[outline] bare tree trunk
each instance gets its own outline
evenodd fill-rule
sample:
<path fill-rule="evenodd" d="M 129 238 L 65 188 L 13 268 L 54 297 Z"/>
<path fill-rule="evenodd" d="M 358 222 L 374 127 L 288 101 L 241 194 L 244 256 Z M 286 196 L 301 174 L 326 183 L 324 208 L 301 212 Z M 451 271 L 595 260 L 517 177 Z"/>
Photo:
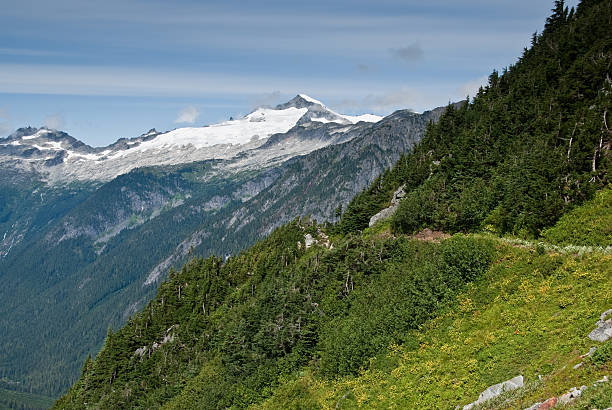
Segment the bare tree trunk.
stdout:
<path fill-rule="evenodd" d="M 345 285 L 346 292 L 347 296 L 350 294 L 349 287 L 350 272 L 347 272 L 346 280 Z"/>
<path fill-rule="evenodd" d="M 577 126 L 578 123 L 576 122 L 571 136 L 569 141 L 569 145 L 567 153 L 567 159 L 569 162 L 570 157 L 572 144 L 575 133 Z"/>

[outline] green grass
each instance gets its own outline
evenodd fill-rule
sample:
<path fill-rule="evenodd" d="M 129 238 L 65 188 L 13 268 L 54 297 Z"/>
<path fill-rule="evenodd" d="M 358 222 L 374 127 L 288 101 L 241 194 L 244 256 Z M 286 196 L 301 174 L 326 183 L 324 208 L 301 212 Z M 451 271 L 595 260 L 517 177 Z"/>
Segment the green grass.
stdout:
<path fill-rule="evenodd" d="M 607 382 L 609 383 L 600 384 L 596 387 L 590 388 L 582 395 L 580 399 L 568 407 L 572 409 L 582 409 L 586 410 L 597 409 L 604 409 L 612 407 L 612 381 Z"/>
<path fill-rule="evenodd" d="M 559 245 L 579 245 L 603 247 L 612 246 L 612 188 L 609 187 L 596 194 L 595 198 L 584 205 L 563 216 L 554 227 L 543 231 L 542 236 L 547 242 Z"/>
<path fill-rule="evenodd" d="M 571 387 L 591 383 L 610 373 L 612 362 L 597 365 L 588 363 L 574 371 L 573 366 L 582 360 L 579 356 L 598 344 L 589 340 L 587 335 L 594 327 L 601 312 L 612 307 L 612 255 L 597 253 L 578 255 L 551 253 L 540 254 L 534 249 L 510 246 L 499 242 L 499 257 L 484 278 L 470 284 L 467 290 L 458 296 L 455 305 L 414 333 L 417 343 L 412 346 L 389 346 L 388 353 L 372 359 L 370 366 L 357 376 L 330 381 L 316 377 L 311 367 L 300 376 L 286 382 L 262 408 L 300 408 L 305 399 L 316 404 L 305 408 L 410 408 L 414 409 L 453 408 L 476 400 L 480 392 L 491 385 L 522 374 L 529 387 L 513 393 L 504 403 L 492 403 L 493 408 L 525 408 L 536 402 L 565 393 Z M 609 386 L 598 393 L 589 391 L 594 397 L 609 394 Z"/>

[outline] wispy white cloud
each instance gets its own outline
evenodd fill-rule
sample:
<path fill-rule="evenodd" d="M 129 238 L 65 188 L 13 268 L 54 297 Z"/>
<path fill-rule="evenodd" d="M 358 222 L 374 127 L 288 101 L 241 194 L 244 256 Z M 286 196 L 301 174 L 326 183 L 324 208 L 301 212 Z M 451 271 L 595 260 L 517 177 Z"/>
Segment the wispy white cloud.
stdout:
<path fill-rule="evenodd" d="M 456 90 L 459 95 L 464 97 L 468 96 L 472 97 L 476 95 L 478 91 L 481 86 L 485 86 L 488 82 L 488 76 L 484 76 L 480 77 L 471 81 L 461 84 Z"/>
<path fill-rule="evenodd" d="M 177 117 L 174 121 L 174 123 L 186 123 L 193 124 L 196 120 L 200 114 L 198 110 L 193 106 L 187 106 L 179 112 Z"/>
<path fill-rule="evenodd" d="M 64 120 L 62 115 L 58 114 L 53 114 L 55 115 L 50 115 L 44 118 L 44 126 L 50 129 L 60 130 L 63 128 L 64 124 Z"/>

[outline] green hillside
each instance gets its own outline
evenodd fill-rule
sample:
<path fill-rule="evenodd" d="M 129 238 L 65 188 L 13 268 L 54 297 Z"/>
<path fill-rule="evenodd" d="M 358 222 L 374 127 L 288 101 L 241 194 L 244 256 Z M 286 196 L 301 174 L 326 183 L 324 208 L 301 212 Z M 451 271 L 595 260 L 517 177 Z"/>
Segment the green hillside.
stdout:
<path fill-rule="evenodd" d="M 607 184 L 612 131 L 609 111 L 612 104 L 612 84 L 610 73 L 612 65 L 612 30 L 610 1 L 582 1 L 576 10 L 569 11 L 558 0 L 542 34 L 534 34 L 531 48 L 527 49 L 513 66 L 490 75 L 488 85 L 481 89 L 469 104 L 450 108 L 437 123 L 428 127 L 424 139 L 391 170 L 382 175 L 379 180 L 350 203 L 337 229 L 343 233 L 359 231 L 368 226 L 369 217 L 388 204 L 394 189 L 405 184 L 406 195 L 392 223 L 394 232 L 411 233 L 427 227 L 450 232 L 489 230 L 499 234 L 511 233 L 527 238 L 537 237 L 543 228 L 553 225 L 561 215 L 592 196 L 594 192 Z"/>
<path fill-rule="evenodd" d="M 472 402 L 489 386 L 521 375 L 525 377 L 527 387 L 503 402 L 497 401 L 491 408 L 523 408 L 567 392 L 572 387 L 589 385 L 612 372 L 612 340 L 603 344 L 591 341 L 587 336 L 594 328 L 601 313 L 611 307 L 612 293 L 612 254 L 596 252 L 582 255 L 559 253 L 540 253 L 537 247 L 515 247 L 497 240 L 497 257 L 486 273 L 470 284 L 437 316 L 406 336 L 414 338 L 411 344 L 390 344 L 384 353 L 375 356 L 355 377 L 351 376 L 328 380 L 319 377 L 315 366 L 308 367 L 301 375 L 289 378 L 261 408 L 300 408 L 300 403 L 312 403 L 312 408 L 347 408 L 360 407 L 429 409 L 434 408 L 452 408 Z M 589 403 L 590 408 L 612 406 L 612 394 Z M 593 346 L 600 348 L 601 356 L 592 360 L 579 358 Z M 584 365 L 574 371 L 573 366 L 583 361 Z"/>
<path fill-rule="evenodd" d="M 592 202 L 587 205 L 578 208 L 563 216 L 555 226 L 544 231 L 542 235 L 547 241 L 559 245 L 569 245 L 573 243 L 581 243 L 585 245 L 605 247 L 612 246 L 612 212 L 608 212 L 612 207 L 612 190 L 607 189 L 598 193 Z"/>
<path fill-rule="evenodd" d="M 89 402 L 93 407 L 196 408 L 243 407 L 257 403 L 265 408 L 334 408 L 340 401 L 342 409 L 356 406 L 412 408 L 452 407 L 475 400 L 484 388 L 522 373 L 528 386 L 510 398 L 511 407 L 518 407 L 561 394 L 573 387 L 597 381 L 612 370 L 611 344 L 591 342 L 587 336 L 612 299 L 612 253 L 597 251 L 579 254 L 568 251 L 547 252 L 540 244 L 515 243 L 490 235 L 456 235 L 439 243 L 423 242 L 404 235 L 394 238 L 384 235 L 350 236 L 334 243 L 334 249 L 328 249 L 316 226 L 295 222 L 275 231 L 268 239 L 224 264 L 214 258 L 193 260 L 161 286 L 156 300 L 116 333 L 110 332 L 104 348 L 93 362 L 86 362 L 80 381 L 56 404 L 56 408 L 79 408 Z M 575 371 L 573 367 L 592 346 L 599 346 L 599 352 Z M 611 404 L 609 396 L 592 389 L 593 403 Z M 305 233 L 318 237 L 321 243 L 305 250 Z"/>
<path fill-rule="evenodd" d="M 542 34 L 534 35 L 533 44 L 512 68 L 491 75 L 488 84 L 466 105 L 449 108 L 437 124 L 430 124 L 423 140 L 349 204 L 338 224 L 322 226 L 304 217 L 281 227 L 253 247 L 224 261 L 220 257 L 195 258 L 177 272 L 172 271 L 152 301 L 117 331 L 109 329 L 105 344 L 94 360 L 87 359 L 78 382 L 55 404 L 56 408 L 373 408 L 453 408 L 473 402 L 485 388 L 522 374 L 525 386 L 485 404 L 484 408 L 524 408 L 567 392 L 573 387 L 589 386 L 572 405 L 584 408 L 612 406 L 611 383 L 595 383 L 612 370 L 612 341 L 594 342 L 588 338 L 602 312 L 612 308 L 611 193 L 608 180 L 611 141 L 607 114 L 612 97 L 612 84 L 609 73 L 612 66 L 612 1 L 589 0 L 570 11 L 558 0 Z M 393 218 L 367 229 L 370 217 L 388 205 L 392 192 L 403 185 L 406 194 Z M 582 357 L 592 346 L 597 348 L 591 356 Z"/>

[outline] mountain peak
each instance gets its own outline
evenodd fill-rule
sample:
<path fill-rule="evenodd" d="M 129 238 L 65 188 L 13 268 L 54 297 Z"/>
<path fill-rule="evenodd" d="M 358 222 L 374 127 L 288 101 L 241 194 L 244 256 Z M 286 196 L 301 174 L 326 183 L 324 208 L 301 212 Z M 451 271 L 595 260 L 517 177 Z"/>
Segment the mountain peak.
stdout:
<path fill-rule="evenodd" d="M 309 108 L 314 105 L 318 105 L 322 107 L 326 107 L 323 103 L 307 95 L 303 94 L 298 94 L 293 98 L 286 103 L 277 105 L 276 109 L 299 108 Z"/>
<path fill-rule="evenodd" d="M 297 98 L 301 99 L 313 104 L 317 104 L 325 107 L 325 104 L 324 104 L 320 101 L 313 98 L 305 94 L 299 94 L 293 99 Z"/>
<path fill-rule="evenodd" d="M 23 127 L 19 128 L 7 137 L 8 140 L 15 140 L 19 139 L 24 136 L 30 136 L 36 134 L 39 130 L 40 129 L 30 126 L 26 126 L 28 127 Z"/>

